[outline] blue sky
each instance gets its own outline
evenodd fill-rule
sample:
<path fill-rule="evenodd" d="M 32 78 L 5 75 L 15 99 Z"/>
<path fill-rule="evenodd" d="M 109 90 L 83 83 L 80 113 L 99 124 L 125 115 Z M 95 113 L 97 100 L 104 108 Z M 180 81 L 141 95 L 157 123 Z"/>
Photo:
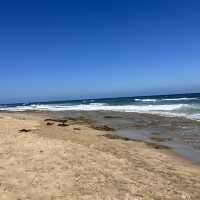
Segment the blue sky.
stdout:
<path fill-rule="evenodd" d="M 200 2 L 196 0 L 124 0 L 104 0 L 98 1 L 90 0 L 58 1 L 45 0 L 23 1 L 8 1 L 0 1 L 0 103 L 13 102 L 86 98 L 93 98 L 158 94 L 200 92 L 200 11 Z"/>

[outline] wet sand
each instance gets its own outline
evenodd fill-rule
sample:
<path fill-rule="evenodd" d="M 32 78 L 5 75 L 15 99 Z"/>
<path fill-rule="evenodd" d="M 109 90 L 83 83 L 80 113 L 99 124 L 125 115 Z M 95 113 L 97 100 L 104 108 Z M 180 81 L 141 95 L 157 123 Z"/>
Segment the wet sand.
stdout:
<path fill-rule="evenodd" d="M 114 118 L 110 114 L 101 118 L 101 114 L 95 114 L 79 113 L 36 113 L 0 113 L 0 133 L 1 137 L 0 144 L 0 199 L 23 200 L 27 199 L 32 200 L 45 200 L 102 199 L 108 200 L 113 199 L 128 200 L 138 199 L 151 200 L 169 200 L 190 199 L 199 200 L 200 194 L 200 166 L 173 153 L 167 147 L 155 143 L 138 141 L 123 137 L 113 135 L 112 128 L 117 129 L 127 128 L 129 121 L 118 113 Z M 137 125 L 138 128 L 146 119 L 149 124 L 147 116 L 141 116 L 134 121 L 140 120 Z M 131 122 L 133 115 L 131 115 L 130 126 L 136 125 Z M 119 123 L 119 119 L 125 123 Z"/>
<path fill-rule="evenodd" d="M 157 144 L 164 145 L 170 147 L 173 151 L 186 158 L 196 162 L 200 164 L 200 122 L 184 118 L 166 117 L 156 115 L 136 113 L 115 112 L 109 111 L 75 111 L 71 112 L 57 112 L 53 113 L 53 116 L 60 117 L 84 117 L 93 121 L 98 124 L 105 124 L 117 130 L 112 134 L 116 134 L 123 137 L 128 137 L 129 139 L 146 141 L 147 142 L 152 142 Z"/>
<path fill-rule="evenodd" d="M 107 111 L 70 111 L 48 112 L 25 112 L 27 113 L 44 115 L 62 119 L 67 117 L 78 118 L 85 118 L 90 120 L 100 125 L 107 125 L 117 130 L 112 134 L 116 134 L 122 137 L 127 137 L 133 140 L 141 140 L 147 142 L 152 142 L 160 145 L 164 145 L 169 147 L 175 152 L 181 156 L 191 160 L 200 164 L 200 122 L 183 118 L 169 117 L 165 117 L 156 115 L 136 113 L 117 112 Z"/>

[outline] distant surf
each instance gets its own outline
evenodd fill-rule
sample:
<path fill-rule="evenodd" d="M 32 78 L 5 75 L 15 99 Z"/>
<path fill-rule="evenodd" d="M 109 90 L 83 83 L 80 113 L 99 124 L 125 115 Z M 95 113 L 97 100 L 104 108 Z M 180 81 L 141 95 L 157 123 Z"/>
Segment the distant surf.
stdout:
<path fill-rule="evenodd" d="M 71 101 L 45 102 L 40 102 L 25 104 L 18 104 L 0 105 L 0 110 L 3 111 L 32 111 L 30 110 L 37 111 L 67 111 L 71 110 L 82 111 L 107 111 L 130 112 L 147 113 L 167 116 L 174 117 L 184 117 L 196 120 L 200 120 L 200 93 L 196 94 L 163 95 L 155 96 L 131 97 L 112 98 L 102 99 L 88 99 Z"/>

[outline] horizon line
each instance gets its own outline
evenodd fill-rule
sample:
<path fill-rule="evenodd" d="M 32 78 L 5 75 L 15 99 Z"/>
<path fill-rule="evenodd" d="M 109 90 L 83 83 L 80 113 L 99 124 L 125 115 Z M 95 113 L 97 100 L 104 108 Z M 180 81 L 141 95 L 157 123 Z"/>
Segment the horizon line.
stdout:
<path fill-rule="evenodd" d="M 196 94 L 200 94 L 200 92 L 193 92 L 191 93 L 179 93 L 163 94 L 159 94 L 145 95 L 129 96 L 123 96 L 113 97 L 97 98 L 85 98 L 84 100 L 84 98 L 68 100 L 67 99 L 63 100 L 55 100 L 45 101 L 47 100 L 41 101 L 31 101 L 27 103 L 23 102 L 6 103 L 0 103 L 0 105 L 15 105 L 28 104 L 47 103 L 54 103 L 59 102 L 57 103 L 74 101 L 93 100 L 99 100 L 112 99 L 127 98 L 131 98 L 146 97 L 150 97 L 165 96 L 182 95 L 187 95 L 192 94 L 190 95 Z"/>

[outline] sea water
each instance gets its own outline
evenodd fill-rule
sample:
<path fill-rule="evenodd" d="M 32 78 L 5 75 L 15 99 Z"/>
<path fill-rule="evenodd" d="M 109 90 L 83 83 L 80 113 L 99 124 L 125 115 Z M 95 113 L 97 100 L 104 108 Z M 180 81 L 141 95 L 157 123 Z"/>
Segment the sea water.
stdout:
<path fill-rule="evenodd" d="M 8 104 L 0 105 L 0 110 L 15 111 L 27 111 L 31 110 L 38 111 L 66 111 L 70 110 L 83 111 L 110 111 L 129 112 L 133 112 L 154 114 L 167 116 L 172 117 L 184 117 L 196 120 L 200 120 L 200 93 L 193 94 L 184 94 L 166 95 L 148 96 L 126 97 L 115 98 L 93 99 L 88 99 L 69 101 L 43 102 L 39 102 L 16 104 Z"/>

